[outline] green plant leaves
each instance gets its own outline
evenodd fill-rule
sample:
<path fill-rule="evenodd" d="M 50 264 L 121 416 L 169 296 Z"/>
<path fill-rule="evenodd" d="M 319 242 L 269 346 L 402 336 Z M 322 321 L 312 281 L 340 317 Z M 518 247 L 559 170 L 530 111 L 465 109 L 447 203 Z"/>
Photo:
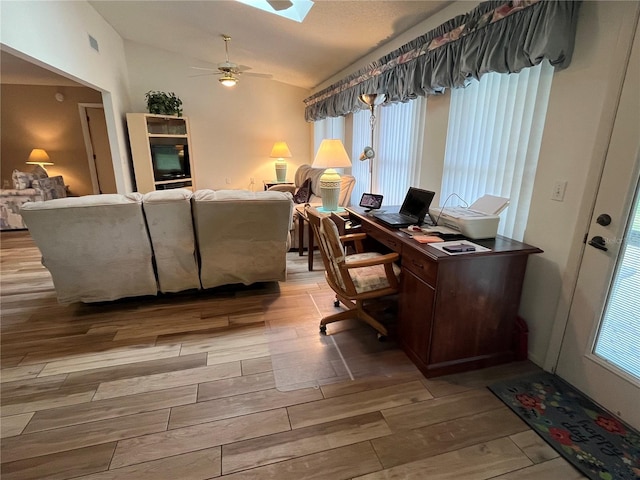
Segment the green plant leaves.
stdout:
<path fill-rule="evenodd" d="M 182 100 L 172 92 L 148 91 L 145 95 L 148 112 L 153 114 L 172 115 L 182 116 Z"/>

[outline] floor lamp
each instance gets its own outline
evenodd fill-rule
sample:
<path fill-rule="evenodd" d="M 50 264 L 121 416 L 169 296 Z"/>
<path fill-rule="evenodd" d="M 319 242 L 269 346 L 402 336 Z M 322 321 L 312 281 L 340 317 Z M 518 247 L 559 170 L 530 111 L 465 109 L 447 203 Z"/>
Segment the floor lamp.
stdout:
<path fill-rule="evenodd" d="M 359 158 L 360 161 L 364 161 L 369 160 L 369 164 L 370 184 L 369 193 L 373 193 L 373 160 L 375 156 L 374 143 L 374 129 L 376 120 L 375 113 L 375 106 L 381 103 L 385 100 L 385 94 L 377 94 L 361 94 L 358 98 L 369 107 L 371 114 L 370 118 L 371 136 L 371 141 L 370 145 L 365 147 Z"/>

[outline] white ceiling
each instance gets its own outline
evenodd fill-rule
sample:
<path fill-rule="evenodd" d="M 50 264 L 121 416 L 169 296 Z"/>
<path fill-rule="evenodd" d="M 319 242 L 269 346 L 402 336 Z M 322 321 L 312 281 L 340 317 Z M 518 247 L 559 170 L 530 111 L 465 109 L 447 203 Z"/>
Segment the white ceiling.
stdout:
<path fill-rule="evenodd" d="M 191 1 L 187 0 L 147 1 L 92 0 L 91 4 L 125 39 L 194 57 L 194 66 L 212 67 L 225 60 L 223 33 L 231 36 L 230 49 L 230 60 L 238 64 L 252 66 L 252 72 L 272 74 L 275 80 L 305 88 L 313 88 L 393 38 L 445 7 L 451 1 L 369 1 L 317 0 L 302 24 L 267 13 L 230 0 Z M 75 82 L 3 51 L 0 54 L 0 83 L 67 86 L 83 86 Z"/>
<path fill-rule="evenodd" d="M 317 0 L 302 24 L 229 0 L 189 1 L 90 0 L 89 2 L 124 39 L 182 54 L 194 59 L 194 66 L 211 67 L 225 60 L 223 33 L 231 36 L 229 57 L 231 62 L 252 67 L 253 72 L 273 75 L 274 80 L 309 89 L 315 87 L 393 38 L 409 29 L 448 5 L 451 1 L 369 1 Z"/>

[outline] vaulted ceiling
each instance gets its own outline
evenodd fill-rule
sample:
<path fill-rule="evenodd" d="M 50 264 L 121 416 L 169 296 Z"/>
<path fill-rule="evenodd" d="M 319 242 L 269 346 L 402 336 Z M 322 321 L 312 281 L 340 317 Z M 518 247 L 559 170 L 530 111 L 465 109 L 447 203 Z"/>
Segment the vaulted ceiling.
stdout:
<path fill-rule="evenodd" d="M 232 0 L 186 1 L 93 0 L 89 2 L 124 39 L 174 52 L 181 53 L 196 60 L 196 66 L 211 67 L 225 60 L 223 33 L 231 36 L 229 56 L 232 62 L 252 67 L 252 72 L 270 74 L 280 82 L 311 89 L 355 62 L 396 36 L 404 32 L 451 3 L 450 1 L 370 1 L 316 0 L 304 21 L 300 23 L 271 14 Z"/>

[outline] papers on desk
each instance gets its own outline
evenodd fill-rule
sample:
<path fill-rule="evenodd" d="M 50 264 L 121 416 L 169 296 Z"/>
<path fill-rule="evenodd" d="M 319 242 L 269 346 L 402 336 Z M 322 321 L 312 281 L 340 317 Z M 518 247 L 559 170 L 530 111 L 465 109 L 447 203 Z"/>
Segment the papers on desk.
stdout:
<path fill-rule="evenodd" d="M 488 252 L 492 250 L 488 248 L 480 245 L 479 245 L 467 240 L 453 240 L 455 241 L 450 241 L 432 244 L 431 246 L 449 255 L 463 255 L 477 253 Z M 455 250 L 456 247 L 461 245 L 464 246 L 474 247 L 474 250 L 460 251 L 448 251 L 449 248 L 453 247 L 452 250 Z"/>
<path fill-rule="evenodd" d="M 417 226 L 412 226 L 405 228 L 400 228 L 401 231 L 408 234 L 412 236 L 421 235 L 460 235 L 460 232 L 450 228 L 443 226 L 434 226 L 420 227 L 419 226 L 420 230 L 416 230 Z"/>

